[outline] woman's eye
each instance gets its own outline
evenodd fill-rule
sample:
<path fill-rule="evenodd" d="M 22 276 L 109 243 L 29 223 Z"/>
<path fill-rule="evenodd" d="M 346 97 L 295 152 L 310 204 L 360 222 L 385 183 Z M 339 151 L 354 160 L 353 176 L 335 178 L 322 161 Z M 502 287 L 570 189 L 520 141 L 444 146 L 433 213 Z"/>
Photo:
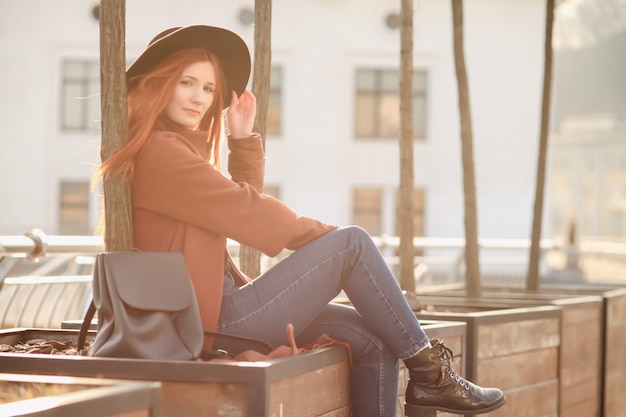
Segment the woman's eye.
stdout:
<path fill-rule="evenodd" d="M 210 87 L 206 86 L 208 87 L 204 87 L 204 91 L 207 92 L 211 93 L 212 91 L 213 93 L 213 89 L 214 88 Z"/>

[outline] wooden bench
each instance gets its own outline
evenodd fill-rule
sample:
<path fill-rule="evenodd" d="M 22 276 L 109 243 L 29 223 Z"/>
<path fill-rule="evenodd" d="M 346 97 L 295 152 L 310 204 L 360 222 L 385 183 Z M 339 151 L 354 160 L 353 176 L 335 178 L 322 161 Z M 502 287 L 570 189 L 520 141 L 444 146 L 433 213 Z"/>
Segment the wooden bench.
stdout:
<path fill-rule="evenodd" d="M 7 277 L 0 289 L 0 328 L 34 327 L 39 328 L 61 328 L 63 321 L 82 318 L 92 296 L 92 275 L 78 275 L 76 276 L 39 276 Z"/>

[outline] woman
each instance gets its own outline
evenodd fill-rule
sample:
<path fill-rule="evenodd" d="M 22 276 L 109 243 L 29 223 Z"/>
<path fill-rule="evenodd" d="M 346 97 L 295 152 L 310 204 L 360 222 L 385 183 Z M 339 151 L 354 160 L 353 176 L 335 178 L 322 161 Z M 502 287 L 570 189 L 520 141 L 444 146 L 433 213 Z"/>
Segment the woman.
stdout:
<path fill-rule="evenodd" d="M 274 345 L 288 344 L 284 330 L 287 323 L 293 323 L 298 343 L 304 345 L 324 333 L 350 344 L 353 358 L 351 370 L 351 398 L 353 416 L 396 416 L 399 359 L 403 360 L 410 372 L 405 408 L 408 416 L 435 409 L 459 414 L 488 412 L 504 405 L 505 397 L 498 388 L 481 388 L 458 377 L 451 367 L 451 353 L 442 341 L 428 339 L 404 297 L 396 281 L 370 237 L 360 227 L 337 227 L 297 214 L 281 202 L 262 193 L 264 160 L 261 138 L 252 132 L 256 105 L 254 96 L 246 88 L 250 72 L 250 54 L 243 40 L 228 30 L 205 25 L 169 29 L 157 35 L 127 71 L 129 128 L 130 142 L 101 165 L 100 175 L 121 175 L 132 182 L 134 243 L 137 248 L 149 251 L 179 251 L 183 253 L 197 294 L 204 329 L 263 339 Z M 296 252 L 251 282 L 241 275 L 226 253 L 227 237 L 273 256 L 286 248 Z M 232 180 L 220 173 L 219 152 L 223 112 L 227 108 L 228 167 Z M 236 351 L 241 348 L 232 340 L 206 340 L 205 345 Z M 330 303 L 343 289 L 354 308 Z"/>

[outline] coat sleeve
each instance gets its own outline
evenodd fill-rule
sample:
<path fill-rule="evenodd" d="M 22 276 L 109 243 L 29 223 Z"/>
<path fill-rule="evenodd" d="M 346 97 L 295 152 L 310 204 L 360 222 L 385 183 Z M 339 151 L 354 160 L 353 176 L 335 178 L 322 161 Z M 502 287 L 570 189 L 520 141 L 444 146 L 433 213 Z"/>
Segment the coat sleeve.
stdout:
<path fill-rule="evenodd" d="M 258 134 L 252 137 L 245 139 L 228 139 L 229 156 L 228 161 L 228 170 L 233 181 L 247 183 L 254 187 L 257 191 L 262 192 L 264 183 L 264 152 L 262 146 L 262 139 Z"/>
<path fill-rule="evenodd" d="M 231 181 L 214 168 L 209 161 L 191 150 L 190 145 L 182 138 L 170 133 L 160 133 L 155 135 L 136 158 L 133 188 L 133 206 L 138 209 L 148 210 L 235 240 L 241 243 L 255 248 L 270 256 L 275 256 L 284 248 L 296 249 L 336 227 L 312 219 L 299 216 L 285 204 L 274 198 L 260 193 L 249 183 Z M 245 177 L 245 168 L 239 172 Z"/>

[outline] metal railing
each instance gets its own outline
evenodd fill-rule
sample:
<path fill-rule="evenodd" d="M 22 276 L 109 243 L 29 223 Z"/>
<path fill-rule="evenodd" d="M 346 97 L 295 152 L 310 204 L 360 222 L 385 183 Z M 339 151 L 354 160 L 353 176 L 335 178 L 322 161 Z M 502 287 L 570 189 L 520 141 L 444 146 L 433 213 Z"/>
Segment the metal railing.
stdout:
<path fill-rule="evenodd" d="M 5 277 L 16 274 L 15 270 L 20 263 L 29 262 L 31 267 L 28 271 L 29 276 L 68 275 L 80 273 L 90 273 L 90 267 L 96 254 L 104 250 L 103 238 L 99 236 L 70 236 L 46 235 L 43 231 L 34 229 L 22 235 L 0 236 L 0 287 Z M 579 239 L 580 243 L 574 246 L 550 239 L 544 239 L 540 242 L 544 272 L 575 266 L 581 267 L 589 274 L 591 270 L 600 271 L 601 276 L 611 276 L 616 279 L 626 275 L 626 241 L 610 241 L 588 237 Z M 458 282 L 464 278 L 464 256 L 465 238 L 415 237 L 414 242 L 415 249 L 422 253 L 415 257 L 416 279 L 420 279 L 428 271 L 444 276 L 446 282 Z M 479 238 L 481 264 L 485 269 L 511 266 L 519 268 L 526 265 L 530 243 L 529 239 L 505 239 Z M 400 241 L 398 236 L 376 236 L 372 238 L 391 266 L 397 267 L 399 260 L 396 254 Z M 262 271 L 289 254 L 286 252 L 275 258 L 262 257 Z M 228 247 L 236 258 L 238 254 L 238 246 L 236 242 L 229 241 Z"/>
<path fill-rule="evenodd" d="M 0 236 L 0 328 L 19 327 L 58 328 L 64 320 L 80 319 L 91 299 L 91 274 L 95 255 L 104 249 L 102 237 L 92 236 L 59 236 L 47 235 L 40 230 L 34 229 L 22 235 Z"/>
<path fill-rule="evenodd" d="M 78 319 L 91 295 L 91 276 L 95 255 L 104 250 L 103 238 L 96 236 L 63 236 L 47 235 L 39 230 L 32 230 L 22 235 L 0 236 L 0 327 L 28 325 L 47 326 L 66 318 Z M 550 239 L 540 241 L 542 253 L 542 277 L 565 270 L 570 274 L 577 271 L 586 279 L 600 281 L 608 277 L 611 282 L 626 283 L 626 242 L 609 242 L 598 239 L 582 239 L 578 246 L 566 245 Z M 464 254 L 465 240 L 461 238 L 416 237 L 413 242 L 418 253 L 414 263 L 417 288 L 433 285 L 462 284 L 464 280 Z M 530 241 L 526 239 L 498 239 L 480 238 L 479 243 L 481 258 L 481 281 L 488 286 L 523 286 L 526 270 Z M 396 236 L 379 236 L 372 238 L 392 269 L 398 267 L 399 259 L 396 254 L 400 241 Z M 262 257 L 261 271 L 266 270 L 290 253 L 286 251 L 274 258 Z M 236 242 L 229 241 L 228 246 L 236 261 L 239 247 Z"/>
<path fill-rule="evenodd" d="M 75 236 L 47 235 L 42 231 L 38 229 L 34 229 L 22 235 L 4 236 L 0 236 L 0 257 L 9 256 L 14 256 L 30 258 L 32 259 L 56 254 L 73 255 L 96 254 L 104 249 L 104 243 L 102 237 L 98 236 Z"/>
<path fill-rule="evenodd" d="M 417 251 L 423 253 L 414 257 L 414 273 L 417 286 L 424 285 L 429 279 L 440 284 L 458 283 L 464 281 L 465 238 L 414 237 L 413 241 L 414 247 Z M 504 270 L 508 270 L 508 274 L 515 270 L 516 275 L 520 274 L 519 270 L 527 265 L 527 255 L 531 242 L 527 239 L 479 238 L 478 243 L 481 254 L 481 265 L 487 266 L 497 270 L 496 273 L 505 274 Z M 372 238 L 385 257 L 389 266 L 398 266 L 399 258 L 393 254 L 399 249 L 400 238 L 396 236 L 380 236 Z M 542 261 L 547 253 L 566 250 L 564 246 L 551 239 L 544 239 L 540 241 Z"/>

